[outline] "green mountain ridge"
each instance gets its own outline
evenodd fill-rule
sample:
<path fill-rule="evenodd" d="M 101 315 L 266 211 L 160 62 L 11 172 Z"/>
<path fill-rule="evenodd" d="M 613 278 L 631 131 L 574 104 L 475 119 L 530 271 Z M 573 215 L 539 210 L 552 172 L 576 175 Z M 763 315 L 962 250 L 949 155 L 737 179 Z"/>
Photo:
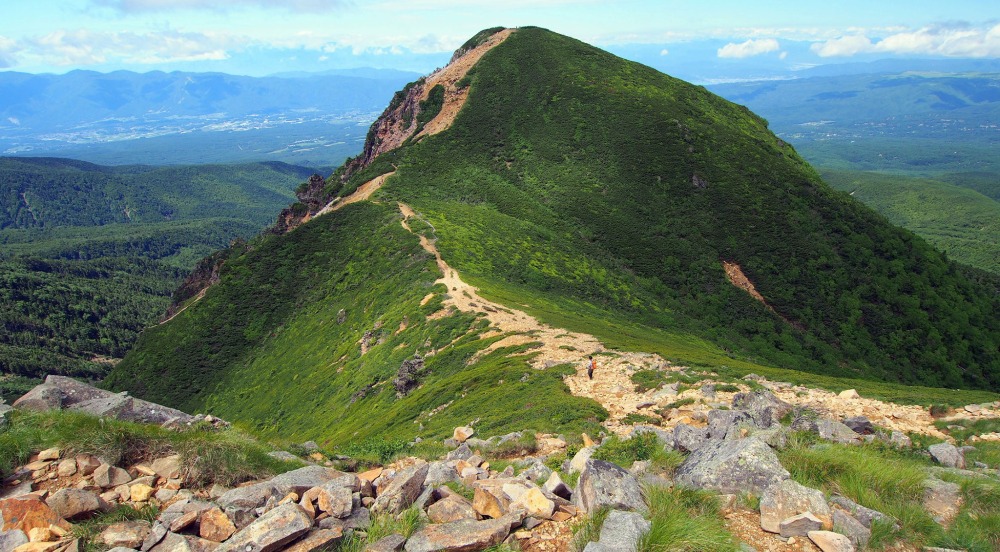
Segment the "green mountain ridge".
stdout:
<path fill-rule="evenodd" d="M 440 274 L 432 258 L 401 225 L 396 201 L 412 206 L 426 223 L 414 231 L 434 240 L 444 259 L 489 298 L 529 312 L 554 325 L 593 334 L 610 344 L 666 353 L 688 351 L 676 361 L 708 360 L 715 367 L 779 366 L 823 374 L 939 386 L 1000 390 L 997 278 L 965 268 L 846 195 L 835 191 L 757 116 L 704 90 L 566 37 L 536 28 L 522 28 L 484 55 L 455 86 L 470 90 L 452 126 L 440 134 L 411 138 L 365 165 L 351 160 L 319 189 L 306 189 L 288 213 L 302 215 L 380 175 L 394 172 L 372 198 L 315 218 L 284 234 L 257 237 L 246 252 L 235 251 L 220 270 L 220 281 L 169 323 L 143 332 L 136 347 L 106 380 L 106 385 L 189 411 L 205 409 L 265 433 L 317 437 L 333 443 L 368 437 L 440 436 L 477 415 L 483 434 L 522 429 L 573 431 L 590 428 L 608 415 L 592 400 L 571 396 L 561 379 L 572 367 L 530 368 L 532 343 L 484 353 L 498 338 L 471 314 L 439 309 L 448 289 L 434 283 Z M 767 307 L 727 281 L 721 262 L 737 263 L 767 302 Z M 394 384 L 404 361 L 419 361 L 417 391 L 397 396 Z M 412 129 L 411 120 L 386 121 L 399 106 L 396 99 L 370 133 L 366 153 L 381 139 L 379 122 Z M 409 113 L 413 120 L 442 109 L 426 98 Z"/>

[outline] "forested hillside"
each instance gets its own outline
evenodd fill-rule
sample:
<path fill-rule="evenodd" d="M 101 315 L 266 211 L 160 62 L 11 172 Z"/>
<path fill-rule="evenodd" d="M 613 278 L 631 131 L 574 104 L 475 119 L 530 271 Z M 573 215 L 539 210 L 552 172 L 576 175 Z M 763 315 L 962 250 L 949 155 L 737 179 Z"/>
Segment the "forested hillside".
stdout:
<path fill-rule="evenodd" d="M 275 213 L 293 197 L 291 189 L 311 174 L 310 169 L 278 163 L 159 168 L 142 166 L 106 167 L 65 159 L 0 158 L 0 328 L 0 372 L 5 377 L 0 387 L 8 397 L 30 385 L 29 380 L 51 372 L 99 379 L 131 346 L 139 332 L 162 316 L 174 290 L 199 259 L 240 239 L 250 238 L 273 220 Z"/>

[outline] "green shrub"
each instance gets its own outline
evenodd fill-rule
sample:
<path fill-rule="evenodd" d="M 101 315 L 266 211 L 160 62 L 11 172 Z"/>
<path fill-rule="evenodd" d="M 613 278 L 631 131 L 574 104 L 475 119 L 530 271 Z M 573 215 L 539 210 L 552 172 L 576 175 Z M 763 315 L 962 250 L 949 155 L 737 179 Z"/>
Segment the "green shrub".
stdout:
<path fill-rule="evenodd" d="M 633 462 L 640 460 L 648 460 L 657 452 L 664 448 L 653 432 L 644 432 L 634 435 L 628 439 L 623 439 L 615 435 L 604 440 L 591 457 L 598 460 L 604 460 L 626 468 L 630 467 Z"/>
<path fill-rule="evenodd" d="M 661 424 L 663 420 L 662 417 L 655 417 L 634 412 L 628 414 L 622 419 L 622 423 L 628 425 L 640 425 L 644 424 L 657 426 Z"/>

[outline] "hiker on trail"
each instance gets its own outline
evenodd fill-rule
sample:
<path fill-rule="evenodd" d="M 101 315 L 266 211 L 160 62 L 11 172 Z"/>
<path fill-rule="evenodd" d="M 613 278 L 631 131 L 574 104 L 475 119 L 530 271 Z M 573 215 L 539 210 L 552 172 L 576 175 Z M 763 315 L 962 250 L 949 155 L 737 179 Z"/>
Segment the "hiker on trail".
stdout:
<path fill-rule="evenodd" d="M 587 356 L 590 361 L 587 370 L 588 379 L 593 380 L 593 373 L 596 367 L 596 362 L 592 356 Z"/>

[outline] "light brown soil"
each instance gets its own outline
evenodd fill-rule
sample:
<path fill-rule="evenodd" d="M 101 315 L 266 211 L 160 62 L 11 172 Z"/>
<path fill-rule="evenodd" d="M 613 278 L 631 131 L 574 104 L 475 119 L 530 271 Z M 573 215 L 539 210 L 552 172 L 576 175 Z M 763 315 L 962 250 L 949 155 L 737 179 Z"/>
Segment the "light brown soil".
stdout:
<path fill-rule="evenodd" d="M 371 195 L 381 187 L 387 179 L 396 173 L 393 171 L 379 176 L 359 186 L 357 190 L 349 196 L 342 198 L 336 198 L 325 206 L 314 215 L 317 217 L 330 212 L 336 211 L 350 204 L 369 199 Z"/>
<path fill-rule="evenodd" d="M 765 305 L 769 309 L 773 310 L 767 303 L 765 299 L 756 289 L 753 283 L 746 276 L 738 264 L 726 261 L 722 261 L 723 266 L 728 279 L 735 286 L 745 291 L 758 301 Z"/>

